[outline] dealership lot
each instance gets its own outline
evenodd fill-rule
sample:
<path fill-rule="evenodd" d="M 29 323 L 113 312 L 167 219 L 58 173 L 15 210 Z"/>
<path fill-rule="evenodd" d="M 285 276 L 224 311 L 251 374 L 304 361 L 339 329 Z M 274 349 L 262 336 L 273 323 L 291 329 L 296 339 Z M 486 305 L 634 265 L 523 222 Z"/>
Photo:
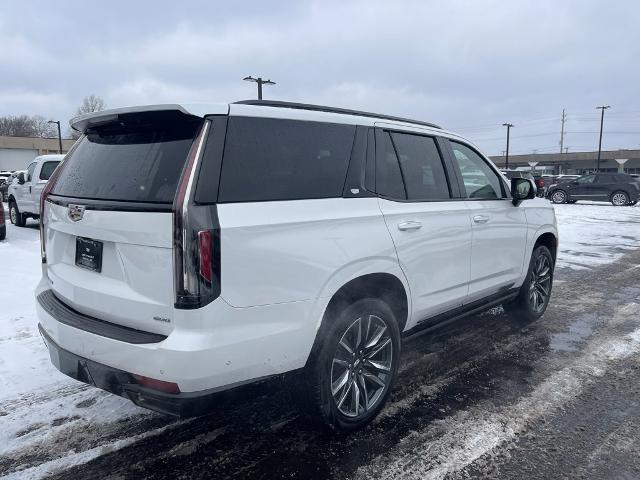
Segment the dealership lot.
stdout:
<path fill-rule="evenodd" d="M 636 461 L 640 438 L 628 420 L 637 421 L 640 408 L 637 403 L 640 351 L 640 291 L 637 280 L 640 273 L 640 207 L 615 207 L 605 204 L 556 205 L 560 242 L 555 288 L 548 312 L 540 322 L 527 326 L 497 309 L 408 342 L 392 400 L 375 423 L 347 439 L 333 439 L 318 431 L 293 405 L 289 388 L 296 378 L 271 382 L 222 396 L 214 414 L 204 419 L 178 421 L 139 409 L 127 401 L 67 379 L 49 364 L 48 354 L 37 332 L 33 293 L 40 276 L 38 224 L 30 219 L 25 229 L 7 225 L 7 240 L 0 243 L 1 272 L 6 280 L 0 293 L 0 460 L 0 472 L 10 478 L 40 478 L 48 474 L 75 475 L 98 478 L 119 474 L 124 477 L 205 477 L 279 478 L 286 475 L 314 478 L 438 478 L 473 474 L 506 477 L 528 468 L 527 476 L 544 478 L 557 474 L 535 464 L 536 452 L 543 454 L 567 475 L 582 473 L 599 476 L 640 474 Z M 561 441 L 572 454 L 561 462 L 553 458 Z M 624 459 L 601 464 L 601 457 Z M 292 458 L 287 462 L 279 461 L 282 455 Z"/>

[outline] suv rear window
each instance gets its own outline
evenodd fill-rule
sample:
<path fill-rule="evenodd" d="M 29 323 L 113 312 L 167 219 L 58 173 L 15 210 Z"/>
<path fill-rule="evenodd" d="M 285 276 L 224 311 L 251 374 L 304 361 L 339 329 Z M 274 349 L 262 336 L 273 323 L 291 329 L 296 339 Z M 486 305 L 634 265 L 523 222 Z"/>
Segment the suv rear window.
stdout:
<path fill-rule="evenodd" d="M 243 117 L 229 117 L 220 183 L 219 202 L 247 202 L 341 197 L 355 134 L 355 126 L 349 125 L 282 119 Z"/>
<path fill-rule="evenodd" d="M 200 122 L 175 116 L 169 121 L 158 123 L 127 122 L 123 125 L 109 125 L 90 131 L 82 138 L 70 157 L 66 161 L 66 165 L 55 186 L 52 193 L 63 196 L 104 200 L 167 203 L 173 202 L 179 179 L 195 134 Z"/>

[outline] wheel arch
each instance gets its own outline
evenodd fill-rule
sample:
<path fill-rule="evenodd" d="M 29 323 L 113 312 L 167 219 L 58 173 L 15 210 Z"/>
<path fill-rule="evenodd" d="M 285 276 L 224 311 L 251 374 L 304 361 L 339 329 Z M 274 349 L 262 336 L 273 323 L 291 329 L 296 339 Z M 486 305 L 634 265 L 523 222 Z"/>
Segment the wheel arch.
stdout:
<path fill-rule="evenodd" d="M 381 299 L 387 303 L 395 315 L 400 331 L 404 329 L 408 318 L 409 308 L 409 297 L 402 281 L 396 276 L 387 272 L 365 274 L 353 279 L 343 285 L 332 297 L 327 306 L 323 319 L 335 311 L 334 309 L 339 308 L 343 305 L 351 303 L 362 298 L 372 297 Z"/>
<path fill-rule="evenodd" d="M 557 257 L 558 241 L 558 237 L 552 232 L 548 231 L 538 235 L 535 242 L 533 247 L 532 252 L 539 246 L 542 245 L 546 247 L 550 250 L 555 263 Z"/>
<path fill-rule="evenodd" d="M 364 298 L 378 298 L 386 302 L 393 312 L 398 324 L 399 332 L 403 331 L 409 317 L 410 295 L 405 285 L 397 275 L 387 272 L 376 272 L 374 273 L 367 273 L 351 279 L 342 285 L 330 298 L 323 313 L 319 327 L 316 334 L 309 358 L 321 347 L 324 329 L 330 325 L 331 320 L 343 308 L 357 300 Z"/>

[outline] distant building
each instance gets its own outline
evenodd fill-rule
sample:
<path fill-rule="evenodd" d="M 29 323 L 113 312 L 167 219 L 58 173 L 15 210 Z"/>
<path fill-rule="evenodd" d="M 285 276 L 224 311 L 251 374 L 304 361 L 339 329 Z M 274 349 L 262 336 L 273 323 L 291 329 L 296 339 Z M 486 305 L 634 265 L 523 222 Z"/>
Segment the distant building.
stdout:
<path fill-rule="evenodd" d="M 509 155 L 509 168 L 531 167 L 529 162 L 537 162 L 536 170 L 557 174 L 586 174 L 596 170 L 598 151 L 590 152 L 577 152 L 545 154 Z M 601 152 L 600 171 L 607 172 L 622 172 L 640 174 L 640 150 L 609 150 Z M 505 156 L 491 156 L 492 161 L 500 168 L 505 168 Z"/>
<path fill-rule="evenodd" d="M 59 143 L 57 138 L 21 137 L 14 137 L 0 136 L 0 171 L 9 171 L 26 169 L 27 165 L 38 155 L 59 153 Z M 68 139 L 62 139 L 63 153 L 67 152 L 76 140 Z"/>

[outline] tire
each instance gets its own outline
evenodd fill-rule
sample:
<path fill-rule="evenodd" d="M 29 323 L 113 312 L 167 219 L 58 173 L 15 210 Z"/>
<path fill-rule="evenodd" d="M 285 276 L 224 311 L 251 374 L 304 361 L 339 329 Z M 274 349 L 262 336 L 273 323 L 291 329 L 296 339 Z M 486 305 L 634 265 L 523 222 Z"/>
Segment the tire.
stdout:
<path fill-rule="evenodd" d="M 20 212 L 16 203 L 13 201 L 9 203 L 9 215 L 11 223 L 19 227 L 24 227 L 26 223 L 26 219 L 24 215 Z"/>
<path fill-rule="evenodd" d="M 610 199 L 611 203 L 615 206 L 624 206 L 629 204 L 630 199 L 627 193 L 623 191 L 616 191 L 611 195 Z"/>
<path fill-rule="evenodd" d="M 555 190 L 550 196 L 551 201 L 555 204 L 559 204 L 566 203 L 568 197 L 567 193 L 563 190 Z"/>
<path fill-rule="evenodd" d="M 525 279 L 516 298 L 510 303 L 505 306 L 507 311 L 528 322 L 536 320 L 544 314 L 548 305 L 552 290 L 553 280 L 554 261 L 550 251 L 547 247 L 540 245 L 533 250 L 528 271 Z"/>
<path fill-rule="evenodd" d="M 630 201 L 629 204 L 629 206 L 633 206 L 637 204 L 637 201 Z"/>
<path fill-rule="evenodd" d="M 1 226 L 0 227 L 0 241 L 4 240 L 6 237 L 6 227 L 7 226 L 3 225 Z"/>
<path fill-rule="evenodd" d="M 347 305 L 336 312 L 336 318 L 325 318 L 317 337 L 323 341 L 315 345 L 306 368 L 305 376 L 308 398 L 308 406 L 317 418 L 334 431 L 349 432 L 365 426 L 380 412 L 389 397 L 397 372 L 401 349 L 399 328 L 393 312 L 385 302 L 374 298 L 365 298 Z M 358 343 L 358 331 L 360 331 L 360 342 Z"/>

